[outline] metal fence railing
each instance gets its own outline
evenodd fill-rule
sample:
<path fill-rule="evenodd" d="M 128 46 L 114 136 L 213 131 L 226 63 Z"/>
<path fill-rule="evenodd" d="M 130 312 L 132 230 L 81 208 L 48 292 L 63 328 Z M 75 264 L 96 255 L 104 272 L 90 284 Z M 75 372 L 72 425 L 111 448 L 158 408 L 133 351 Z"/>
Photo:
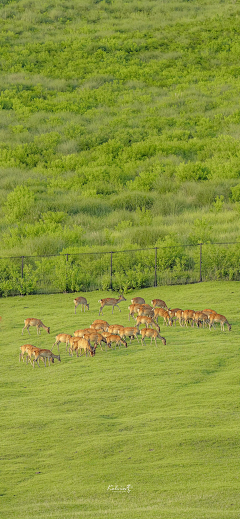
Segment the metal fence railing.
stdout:
<path fill-rule="evenodd" d="M 31 294 L 105 290 L 124 290 L 171 284 L 182 284 L 193 283 L 210 280 L 240 280 L 240 242 L 234 243 L 206 243 L 208 244 L 165 246 L 152 248 L 116 251 L 72 254 L 63 254 L 47 256 L 34 256 L 4 257 L 0 258 L 0 296 L 23 294 Z"/>

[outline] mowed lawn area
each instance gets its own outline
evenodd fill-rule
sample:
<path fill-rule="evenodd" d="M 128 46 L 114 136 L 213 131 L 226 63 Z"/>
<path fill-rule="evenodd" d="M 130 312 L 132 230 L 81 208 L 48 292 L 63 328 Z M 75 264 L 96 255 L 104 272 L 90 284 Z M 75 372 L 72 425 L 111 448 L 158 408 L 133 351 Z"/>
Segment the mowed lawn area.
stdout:
<path fill-rule="evenodd" d="M 239 480 L 240 469 L 239 454 L 240 425 L 239 314 L 239 282 L 211 282 L 182 286 L 165 286 L 128 293 L 119 308 L 104 307 L 102 318 L 113 324 L 129 325 L 128 308 L 132 297 L 143 296 L 149 305 L 153 298 L 163 299 L 170 308 L 201 310 L 211 308 L 226 316 L 232 327 L 231 331 L 221 331 L 219 325 L 212 329 L 195 327 L 165 326 L 160 318 L 161 333 L 166 339 L 166 346 L 160 340 L 157 347 L 147 339 L 145 346 L 135 339 L 125 347 L 103 351 L 97 348 L 95 357 L 70 357 L 64 344 L 60 345 L 61 362 L 56 361 L 49 367 L 40 362 L 40 368 L 19 361 L 20 346 L 27 343 L 43 348 L 52 348 L 56 334 L 63 332 L 73 335 L 75 330 L 89 326 L 99 316 L 99 298 L 119 296 L 110 292 L 100 292 L 16 297 L 0 300 L 1 373 L 1 414 L 0 427 L 1 463 L 0 514 L 2 519 L 71 518 L 105 518 L 222 519 L 239 517 L 240 503 Z M 50 329 L 50 335 L 43 329 L 40 336 L 34 327 L 22 334 L 24 319 L 30 317 L 40 318 Z M 79 305 L 75 315 L 73 298 L 85 294 L 90 305 L 89 310 L 84 313 Z M 57 354 L 57 345 L 52 351 Z"/>

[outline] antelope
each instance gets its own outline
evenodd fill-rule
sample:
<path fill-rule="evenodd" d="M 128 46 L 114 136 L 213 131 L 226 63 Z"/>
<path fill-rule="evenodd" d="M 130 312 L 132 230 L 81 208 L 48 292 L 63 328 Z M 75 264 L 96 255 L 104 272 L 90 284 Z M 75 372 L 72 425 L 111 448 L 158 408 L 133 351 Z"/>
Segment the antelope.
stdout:
<path fill-rule="evenodd" d="M 215 323 L 220 323 L 221 329 L 221 331 L 224 331 L 224 325 L 226 324 L 228 328 L 229 332 L 231 330 L 231 326 L 227 320 L 226 317 L 220 314 L 212 314 L 214 315 L 210 315 L 209 320 L 209 328 L 210 330 L 214 322 Z"/>
<path fill-rule="evenodd" d="M 148 329 L 149 325 L 151 327 L 155 327 L 160 333 L 160 328 L 158 324 L 152 318 L 148 316 L 138 316 L 136 319 L 136 325 L 138 329 L 141 324 L 145 325 Z"/>
<path fill-rule="evenodd" d="M 99 300 L 98 302 L 102 303 L 101 304 L 99 312 L 99 316 L 100 315 L 101 311 L 103 315 L 103 310 L 104 306 L 112 306 L 112 313 L 113 315 L 113 310 L 116 305 L 121 313 L 121 309 L 118 306 L 118 304 L 122 301 L 126 301 L 126 300 L 122 294 L 121 294 L 118 299 L 112 298 L 107 298 Z"/>
<path fill-rule="evenodd" d="M 173 321 L 169 314 L 169 312 L 163 308 L 157 307 L 154 310 L 154 317 L 158 323 L 158 318 L 161 317 L 163 317 L 165 324 L 168 325 L 172 326 L 172 321 Z"/>
<path fill-rule="evenodd" d="M 145 339 L 146 338 L 151 338 L 151 345 L 152 343 L 153 338 L 157 347 L 157 338 L 158 338 L 162 341 L 165 346 L 166 344 L 166 339 L 163 337 L 161 337 L 158 331 L 150 328 L 143 328 L 140 333 L 141 333 L 141 338 L 142 344 L 143 346 L 143 342 L 146 346 Z"/>
<path fill-rule="evenodd" d="M 130 345 L 131 343 L 131 339 L 134 338 L 132 339 L 136 338 L 139 343 L 138 337 L 137 337 L 140 333 L 139 329 L 136 327 L 124 327 L 124 329 L 122 330 L 120 330 L 119 334 L 121 338 L 122 339 L 128 337 L 130 338 Z"/>
<path fill-rule="evenodd" d="M 54 347 L 56 343 L 58 347 L 58 351 L 60 354 L 59 349 L 59 344 L 62 343 L 66 343 L 66 350 L 67 352 L 68 343 L 70 339 L 72 336 L 69 334 L 61 333 L 56 336 L 56 340 L 54 344 L 53 343 L 52 352 Z"/>
<path fill-rule="evenodd" d="M 132 303 L 128 308 L 129 312 L 128 320 L 130 321 L 130 315 L 134 320 L 134 313 L 135 315 L 138 311 L 138 309 L 142 306 L 139 304 Z"/>
<path fill-rule="evenodd" d="M 182 321 L 184 321 L 186 327 L 191 320 L 192 322 L 192 326 L 194 325 L 195 315 L 195 311 L 191 310 L 184 310 L 182 314 Z"/>
<path fill-rule="evenodd" d="M 82 312 L 84 307 L 84 311 L 85 313 L 85 308 L 86 306 L 89 311 L 89 303 L 88 305 L 87 301 L 85 297 L 78 297 L 74 299 L 75 310 L 75 314 L 76 314 L 76 310 L 77 306 L 81 304 L 82 306 Z"/>
<path fill-rule="evenodd" d="M 112 343 L 115 343 L 115 350 L 117 345 L 118 345 L 120 349 L 121 342 L 127 349 L 127 342 L 121 337 L 117 334 L 110 334 L 106 339 L 108 348 L 111 348 Z"/>
<path fill-rule="evenodd" d="M 168 308 L 166 304 L 163 300 L 159 299 L 154 299 L 151 301 L 151 305 L 155 308 L 155 307 L 166 308 L 164 309 L 168 310 Z"/>
<path fill-rule="evenodd" d="M 45 368 L 46 366 L 46 359 L 48 359 L 48 364 L 50 367 L 50 361 L 54 362 L 54 359 L 56 359 L 60 361 L 61 363 L 60 355 L 54 355 L 51 350 L 45 349 L 40 349 L 37 356 L 36 357 L 33 361 L 33 368 L 35 366 L 34 363 L 35 362 L 37 362 L 39 367 L 40 367 L 38 361 L 39 358 L 43 358 L 44 360 Z"/>
<path fill-rule="evenodd" d="M 141 297 L 136 297 L 132 299 L 131 298 L 131 303 L 134 304 L 145 304 L 145 300 Z"/>
<path fill-rule="evenodd" d="M 49 335 L 50 331 L 50 328 L 44 325 L 41 320 L 33 318 L 28 318 L 24 320 L 24 326 L 22 330 L 22 335 L 24 330 L 26 327 L 29 334 L 30 336 L 29 327 L 32 326 L 36 326 L 37 328 L 37 334 L 40 334 L 40 328 L 44 328 L 47 332 Z"/>

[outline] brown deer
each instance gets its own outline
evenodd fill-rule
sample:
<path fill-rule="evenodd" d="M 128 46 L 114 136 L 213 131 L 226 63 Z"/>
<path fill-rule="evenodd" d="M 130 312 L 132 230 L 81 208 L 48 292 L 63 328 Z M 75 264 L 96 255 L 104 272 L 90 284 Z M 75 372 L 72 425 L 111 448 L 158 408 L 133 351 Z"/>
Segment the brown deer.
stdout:
<path fill-rule="evenodd" d="M 137 303 L 138 304 L 132 303 L 128 308 L 129 312 L 128 319 L 130 322 L 130 318 L 131 316 L 134 320 L 134 314 L 137 314 L 138 310 L 139 309 L 141 308 L 141 304 Z"/>
<path fill-rule="evenodd" d="M 131 299 L 131 303 L 134 304 L 145 304 L 145 300 L 141 297 L 133 297 L 135 298 Z"/>
<path fill-rule="evenodd" d="M 82 356 L 82 352 L 85 352 L 86 356 L 87 356 L 89 352 L 91 357 L 95 356 L 95 348 L 90 345 L 90 340 L 89 342 L 88 338 L 80 338 L 77 344 L 77 350 L 80 351 L 80 356 Z M 78 357 L 78 353 L 77 351 L 77 355 Z"/>
<path fill-rule="evenodd" d="M 210 330 L 214 323 L 220 323 L 221 329 L 221 331 L 224 331 L 224 325 L 226 324 L 228 328 L 229 332 L 231 330 L 231 326 L 225 316 L 224 316 L 220 314 L 214 314 L 209 317 L 209 328 Z"/>
<path fill-rule="evenodd" d="M 123 344 L 127 349 L 127 342 L 117 334 L 110 334 L 106 339 L 108 348 L 111 348 L 112 343 L 115 343 L 115 350 L 117 345 L 118 347 L 119 345 L 119 349 L 121 344 Z"/>
<path fill-rule="evenodd" d="M 97 345 L 98 346 L 100 346 L 101 350 L 102 351 L 103 351 L 102 344 L 107 342 L 105 337 L 103 337 L 101 333 L 98 333 L 93 331 L 92 333 L 88 332 L 89 333 L 84 334 L 84 338 L 88 339 L 91 345 L 92 341 L 96 350 Z"/>
<path fill-rule="evenodd" d="M 70 353 L 72 350 L 74 344 L 77 343 L 80 337 L 74 336 L 70 338 L 68 342 L 67 349 L 68 347 L 69 356 L 70 354 Z"/>
<path fill-rule="evenodd" d="M 136 325 L 139 330 L 139 328 L 140 325 L 145 325 L 146 328 L 151 327 L 156 328 L 160 333 L 160 327 L 154 319 L 148 316 L 138 316 L 136 319 Z"/>
<path fill-rule="evenodd" d="M 166 308 L 164 309 L 168 310 L 168 308 L 166 304 L 163 300 L 159 299 L 154 299 L 151 301 L 151 305 L 155 308 L 155 307 Z"/>
<path fill-rule="evenodd" d="M 25 328 L 26 328 L 30 336 L 29 327 L 32 326 L 36 326 L 37 330 L 37 334 L 40 334 L 41 331 L 40 328 L 44 328 L 47 332 L 49 335 L 50 331 L 50 328 L 44 325 L 41 320 L 33 318 L 28 318 L 24 320 L 24 326 L 22 330 L 22 335 Z"/>
<path fill-rule="evenodd" d="M 99 316 L 100 315 L 101 311 L 103 315 L 103 310 L 104 306 L 112 306 L 112 313 L 113 315 L 113 310 L 115 306 L 118 307 L 118 308 L 121 313 L 121 309 L 118 306 L 118 304 L 122 301 L 126 301 L 126 300 L 122 294 L 121 294 L 118 299 L 112 298 L 107 298 L 99 300 L 98 302 L 102 303 L 101 304 L 99 312 Z"/>
<path fill-rule="evenodd" d="M 23 360 L 24 363 L 24 355 L 26 352 L 26 363 L 28 363 L 29 357 L 29 352 L 31 348 L 34 348 L 34 346 L 27 344 L 25 344 L 21 346 L 20 349 L 19 361 Z"/>
<path fill-rule="evenodd" d="M 87 301 L 85 297 L 78 297 L 74 299 L 75 310 L 75 314 L 76 314 L 76 310 L 77 306 L 81 304 L 82 306 L 82 312 L 84 308 L 84 313 L 85 311 L 85 306 L 89 311 L 89 303 L 88 305 Z"/>
<path fill-rule="evenodd" d="M 200 311 L 196 311 L 194 314 L 193 323 L 194 324 L 195 322 L 198 328 L 201 324 L 204 328 L 204 324 L 209 324 L 209 319 L 208 315 L 204 312 Z"/>
<path fill-rule="evenodd" d="M 189 325 L 187 324 L 191 322 L 191 326 L 194 326 L 195 312 L 196 311 L 190 310 L 184 310 L 182 314 L 182 320 L 185 324 L 186 327 Z"/>
<path fill-rule="evenodd" d="M 171 317 L 170 316 L 169 312 L 163 308 L 157 307 L 154 310 L 154 317 L 158 323 L 158 318 L 161 317 L 163 317 L 163 319 L 166 325 L 168 325 L 172 326 L 172 321 L 173 321 Z"/>
<path fill-rule="evenodd" d="M 91 328 L 87 328 L 83 329 L 80 329 L 75 331 L 74 334 L 75 337 L 80 337 L 78 338 L 84 337 L 84 334 L 88 332 L 91 333 L 93 332 L 93 329 Z"/>
<path fill-rule="evenodd" d="M 119 334 L 122 339 L 124 339 L 127 337 L 131 338 L 130 339 L 130 345 L 131 343 L 131 339 L 135 339 L 136 338 L 139 343 L 138 336 L 139 334 L 140 336 L 140 332 L 138 328 L 136 327 L 124 327 L 124 329 L 119 331 Z"/>
<path fill-rule="evenodd" d="M 150 305 L 146 306 L 144 305 L 140 305 L 142 306 L 137 310 L 138 316 L 145 316 L 154 317 L 154 310 Z"/>
<path fill-rule="evenodd" d="M 119 336 L 120 330 L 121 332 L 124 328 L 124 326 L 123 325 L 113 324 L 115 325 L 109 325 L 108 330 L 106 330 L 112 334 L 118 334 Z"/>
<path fill-rule="evenodd" d="M 143 346 L 143 342 L 146 346 L 145 339 L 146 338 L 151 338 L 151 345 L 152 343 L 153 338 L 157 347 L 157 338 L 161 340 L 165 346 L 166 344 L 166 339 L 163 337 L 161 337 L 158 331 L 150 328 L 142 328 L 140 334 L 141 332 L 141 338 L 142 344 Z"/>
<path fill-rule="evenodd" d="M 59 348 L 59 344 L 61 343 L 65 343 L 66 345 L 66 352 L 67 350 L 69 341 L 72 336 L 69 334 L 63 333 L 61 333 L 56 336 L 56 340 L 54 344 L 53 345 L 52 350 L 53 352 L 53 348 L 57 343 L 58 351 L 60 354 Z"/>
<path fill-rule="evenodd" d="M 46 362 L 47 358 L 49 367 L 51 362 L 54 363 L 54 359 L 56 359 L 60 362 L 61 362 L 60 355 L 54 355 L 51 350 L 45 349 L 40 349 L 37 356 L 36 357 L 33 361 L 33 367 L 35 366 L 34 363 L 34 362 L 38 362 L 37 363 L 40 368 L 38 361 L 41 358 L 45 359 L 44 360 L 45 368 L 46 366 Z"/>

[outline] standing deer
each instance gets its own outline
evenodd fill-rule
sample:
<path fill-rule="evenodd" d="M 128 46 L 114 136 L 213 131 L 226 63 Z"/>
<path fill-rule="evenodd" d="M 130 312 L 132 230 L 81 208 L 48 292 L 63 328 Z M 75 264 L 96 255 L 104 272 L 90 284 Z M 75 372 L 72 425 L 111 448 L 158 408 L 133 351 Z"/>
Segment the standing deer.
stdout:
<path fill-rule="evenodd" d="M 49 335 L 50 331 L 50 328 L 44 325 L 40 319 L 30 318 L 28 318 L 24 320 L 24 324 L 25 324 L 22 330 L 22 335 L 24 330 L 26 327 L 29 334 L 30 336 L 29 327 L 32 326 L 36 326 L 37 330 L 37 334 L 40 334 L 41 331 L 40 328 L 44 328 L 47 332 Z"/>
<path fill-rule="evenodd" d="M 118 303 L 119 303 L 122 301 L 126 301 L 126 300 L 122 294 L 121 294 L 118 299 L 112 298 L 108 298 L 102 299 L 98 301 L 99 303 L 100 301 L 101 305 L 99 312 L 99 316 L 100 315 L 101 311 L 103 316 L 103 310 L 104 306 L 112 306 L 112 313 L 113 315 L 113 310 L 116 305 L 121 313 L 121 309 L 118 307 Z"/>
<path fill-rule="evenodd" d="M 82 310 L 83 312 L 83 308 L 85 313 L 85 308 L 86 306 L 89 311 L 89 303 L 88 305 L 87 301 L 85 297 L 78 297 L 74 299 L 75 310 L 75 314 L 76 314 L 76 310 L 77 306 L 81 304 L 82 306 Z"/>

